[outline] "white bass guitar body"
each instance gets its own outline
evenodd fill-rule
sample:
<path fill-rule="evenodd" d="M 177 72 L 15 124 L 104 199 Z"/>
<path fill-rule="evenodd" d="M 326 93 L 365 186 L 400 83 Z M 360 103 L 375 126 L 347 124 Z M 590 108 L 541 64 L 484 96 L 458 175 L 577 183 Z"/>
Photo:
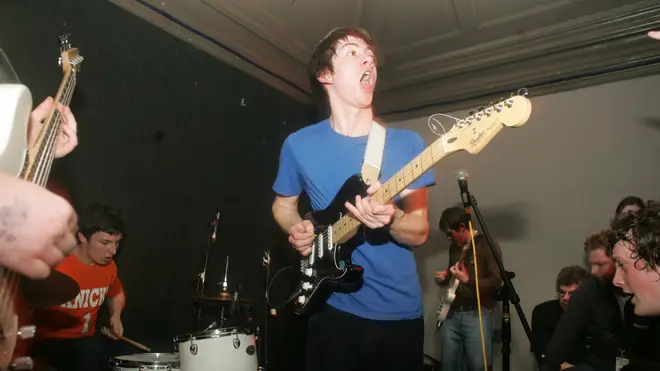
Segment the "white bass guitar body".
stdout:
<path fill-rule="evenodd" d="M 27 134 L 29 118 L 32 110 L 32 96 L 28 88 L 21 84 L 0 84 L 0 172 L 6 173 L 15 177 L 19 176 L 25 164 L 28 149 L 27 146 Z"/>

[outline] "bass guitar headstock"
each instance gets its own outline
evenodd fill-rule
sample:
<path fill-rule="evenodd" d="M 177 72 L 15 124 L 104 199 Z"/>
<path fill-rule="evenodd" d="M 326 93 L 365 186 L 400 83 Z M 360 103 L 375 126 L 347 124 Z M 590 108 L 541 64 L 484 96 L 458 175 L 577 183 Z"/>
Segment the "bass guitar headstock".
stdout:
<path fill-rule="evenodd" d="M 79 53 L 79 49 L 72 47 L 71 43 L 69 40 L 70 34 L 63 34 L 58 37 L 60 48 L 60 56 L 58 62 L 60 66 L 63 70 L 63 73 L 66 74 L 72 69 L 76 72 L 80 71 L 80 66 L 84 59 Z"/>

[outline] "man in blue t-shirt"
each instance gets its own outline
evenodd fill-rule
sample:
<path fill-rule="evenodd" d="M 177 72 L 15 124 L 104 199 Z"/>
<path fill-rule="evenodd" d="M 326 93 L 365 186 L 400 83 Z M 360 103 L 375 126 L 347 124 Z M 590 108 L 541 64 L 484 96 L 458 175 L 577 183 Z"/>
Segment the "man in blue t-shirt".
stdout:
<path fill-rule="evenodd" d="M 371 369 L 405 371 L 417 371 L 423 368 L 423 323 L 422 296 L 412 248 L 425 243 L 429 230 L 427 215 L 427 187 L 434 184 L 433 171 L 429 171 L 414 182 L 395 199 L 395 203 L 380 204 L 372 198 L 356 196 L 354 202 L 345 204 L 346 210 L 366 226 L 367 232 L 352 256 L 353 263 L 364 267 L 362 285 L 356 292 L 332 294 L 325 305 L 315 312 L 310 319 L 306 349 L 306 371 L 350 371 Z M 303 221 L 298 211 L 298 197 L 303 192 L 307 192 L 314 210 L 323 210 L 329 205 L 345 181 L 351 176 L 360 172 L 373 119 L 372 100 L 377 77 L 374 44 L 366 31 L 356 28 L 339 28 L 330 32 L 315 48 L 310 62 L 310 81 L 327 97 L 331 111 L 329 118 L 295 132 L 286 139 L 282 147 L 278 174 L 273 189 L 277 193 L 273 206 L 274 219 L 289 236 L 289 241 L 304 257 L 311 252 L 314 230 L 311 222 Z M 426 148 L 422 138 L 412 130 L 386 129 L 385 147 L 382 160 L 380 182 L 386 181 Z M 372 194 L 380 187 L 380 183 L 370 186 L 368 193 Z"/>

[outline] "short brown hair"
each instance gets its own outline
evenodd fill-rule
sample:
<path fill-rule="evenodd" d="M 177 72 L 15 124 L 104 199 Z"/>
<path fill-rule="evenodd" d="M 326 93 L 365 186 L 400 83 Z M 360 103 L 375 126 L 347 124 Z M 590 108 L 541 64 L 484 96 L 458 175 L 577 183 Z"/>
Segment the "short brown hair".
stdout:
<path fill-rule="evenodd" d="M 317 44 L 312 54 L 308 69 L 308 76 L 312 90 L 315 95 L 325 97 L 325 90 L 318 80 L 319 76 L 326 72 L 334 72 L 332 61 L 333 56 L 336 54 L 336 49 L 340 40 L 345 40 L 350 36 L 360 39 L 366 43 L 371 49 L 375 49 L 374 43 L 368 32 L 364 29 L 357 27 L 340 27 L 332 30 Z"/>
<path fill-rule="evenodd" d="M 613 238 L 613 230 L 607 229 L 594 233 L 587 238 L 584 243 L 584 252 L 588 253 L 595 250 L 604 249 L 607 253 L 612 242 Z"/>
<path fill-rule="evenodd" d="M 556 287 L 558 290 L 560 286 L 568 286 L 576 284 L 580 284 L 585 278 L 589 277 L 589 273 L 584 267 L 577 265 L 573 265 L 565 267 L 561 270 L 557 276 L 556 281 Z"/>

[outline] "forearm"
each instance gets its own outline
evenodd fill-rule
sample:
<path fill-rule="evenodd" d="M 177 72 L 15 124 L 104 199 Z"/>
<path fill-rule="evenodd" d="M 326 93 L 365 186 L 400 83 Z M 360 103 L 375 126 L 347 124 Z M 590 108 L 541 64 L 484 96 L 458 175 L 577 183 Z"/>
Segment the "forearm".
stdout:
<path fill-rule="evenodd" d="M 273 215 L 277 223 L 284 232 L 288 233 L 292 226 L 301 222 L 303 220 L 297 210 L 285 205 L 273 204 L 272 209 Z"/>
<path fill-rule="evenodd" d="M 429 229 L 428 221 L 426 215 L 422 215 L 415 213 L 407 213 L 397 207 L 390 228 L 390 234 L 400 243 L 409 246 L 418 246 L 423 244 L 427 240 Z"/>
<path fill-rule="evenodd" d="M 109 313 L 110 317 L 120 317 L 126 303 L 126 299 L 123 291 L 114 297 L 109 299 Z"/>

